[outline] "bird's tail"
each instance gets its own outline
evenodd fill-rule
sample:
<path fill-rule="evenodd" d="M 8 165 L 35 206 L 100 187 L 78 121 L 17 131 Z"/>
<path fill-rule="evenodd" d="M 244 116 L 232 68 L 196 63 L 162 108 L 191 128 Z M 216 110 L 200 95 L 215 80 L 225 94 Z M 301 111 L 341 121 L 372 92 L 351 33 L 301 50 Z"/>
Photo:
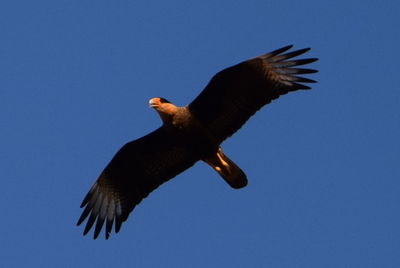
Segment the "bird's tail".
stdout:
<path fill-rule="evenodd" d="M 230 159 L 225 155 L 223 153 L 221 147 L 220 147 L 217 153 L 213 156 L 209 158 L 204 160 L 204 161 L 220 174 L 220 175 L 232 188 L 237 189 L 245 187 L 247 184 L 247 177 L 245 173 Z"/>

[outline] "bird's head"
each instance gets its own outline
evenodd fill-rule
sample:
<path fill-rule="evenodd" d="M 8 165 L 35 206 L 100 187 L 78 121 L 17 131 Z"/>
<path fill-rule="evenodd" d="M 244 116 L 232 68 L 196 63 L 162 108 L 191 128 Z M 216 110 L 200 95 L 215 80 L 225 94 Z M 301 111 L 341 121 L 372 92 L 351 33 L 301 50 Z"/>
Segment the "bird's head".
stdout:
<path fill-rule="evenodd" d="M 164 98 L 158 97 L 154 98 L 153 98 L 149 100 L 149 106 L 157 110 L 158 109 L 165 105 L 166 104 L 171 104 L 171 102 L 170 102 Z"/>
<path fill-rule="evenodd" d="M 164 98 L 158 97 L 150 99 L 149 104 L 149 106 L 153 108 L 157 111 L 164 122 L 168 121 L 176 112 L 178 108 L 173 104 Z"/>

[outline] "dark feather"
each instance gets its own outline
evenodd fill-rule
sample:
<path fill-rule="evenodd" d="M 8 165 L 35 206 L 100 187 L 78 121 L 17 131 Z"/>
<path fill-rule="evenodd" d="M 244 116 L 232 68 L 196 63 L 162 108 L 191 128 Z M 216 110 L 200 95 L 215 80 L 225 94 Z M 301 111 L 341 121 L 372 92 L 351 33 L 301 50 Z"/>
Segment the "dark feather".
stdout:
<path fill-rule="evenodd" d="M 108 239 L 110 234 L 112 230 L 113 223 L 115 216 L 115 202 L 113 198 L 112 197 L 109 201 L 107 213 L 106 231 L 106 239 Z"/>
<path fill-rule="evenodd" d="M 279 49 L 273 51 L 263 55 L 264 57 L 269 58 L 273 57 L 274 56 L 282 53 L 292 48 L 293 46 L 294 45 L 289 45 L 284 47 L 283 47 Z"/>
<path fill-rule="evenodd" d="M 106 220 L 105 235 L 107 239 L 111 232 L 114 221 L 115 223 L 115 232 L 119 232 L 122 224 L 128 217 L 130 213 L 136 205 L 152 191 L 162 184 L 193 165 L 199 159 L 195 158 L 177 138 L 171 135 L 162 127 L 148 135 L 132 142 L 128 143 L 120 149 L 102 173 L 99 178 L 89 192 L 82 203 L 85 208 L 77 224 L 79 225 L 90 215 L 84 230 L 84 234 L 88 233 L 92 226 L 96 223 L 94 234 L 94 238 L 97 238 Z"/>
<path fill-rule="evenodd" d="M 189 106 L 190 111 L 195 115 L 197 119 L 207 127 L 215 138 L 218 143 L 223 141 L 234 133 L 255 113 L 264 105 L 269 103 L 280 96 L 292 91 L 303 89 L 310 89 L 310 87 L 302 83 L 314 83 L 315 81 L 307 78 L 296 76 L 298 75 L 318 72 L 314 69 L 292 68 L 291 67 L 308 64 L 317 60 L 316 58 L 302 59 L 297 60 L 293 58 L 303 54 L 310 50 L 309 48 L 302 49 L 284 54 L 293 46 L 287 46 L 277 50 L 243 62 L 239 64 L 226 69 L 216 74 L 211 80 L 204 90 L 200 94 Z"/>
<path fill-rule="evenodd" d="M 96 223 L 94 235 L 94 239 L 96 239 L 98 236 L 101 230 L 105 220 L 107 213 L 109 203 L 108 202 L 107 196 L 106 194 L 101 202 L 100 212 L 99 210 L 98 214 L 97 223 Z"/>

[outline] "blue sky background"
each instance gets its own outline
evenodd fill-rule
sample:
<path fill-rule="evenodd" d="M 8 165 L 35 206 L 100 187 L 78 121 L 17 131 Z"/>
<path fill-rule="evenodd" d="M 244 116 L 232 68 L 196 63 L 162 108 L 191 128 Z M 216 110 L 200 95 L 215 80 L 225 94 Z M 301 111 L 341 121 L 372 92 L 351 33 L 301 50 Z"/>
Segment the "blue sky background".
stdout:
<path fill-rule="evenodd" d="M 243 1 L 86 1 L 4 1 L 0 2 L 0 157 L 2 177 L 0 236 L 0 265 L 6 267 L 204 267 L 400 267 L 400 120 L 399 55 L 400 1 L 284 1 L 247 0 Z M 228 66 L 288 44 L 294 44 L 296 48 L 313 47 L 308 56 L 321 58 L 311 66 L 321 71 L 309 77 L 319 81 L 312 91 L 292 93 L 267 106 L 231 139 L 224 143 L 225 152 L 249 175 L 249 186 L 242 190 L 234 191 L 209 167 L 201 162 L 151 194 L 132 214 L 119 233 L 107 240 L 81 236 L 83 229 L 74 226 L 82 210 L 78 206 L 98 175 L 114 154 L 125 142 L 141 137 L 161 125 L 159 116 L 146 104 L 151 97 L 162 96 L 179 105 L 186 105 L 201 91 L 214 73 Z"/>

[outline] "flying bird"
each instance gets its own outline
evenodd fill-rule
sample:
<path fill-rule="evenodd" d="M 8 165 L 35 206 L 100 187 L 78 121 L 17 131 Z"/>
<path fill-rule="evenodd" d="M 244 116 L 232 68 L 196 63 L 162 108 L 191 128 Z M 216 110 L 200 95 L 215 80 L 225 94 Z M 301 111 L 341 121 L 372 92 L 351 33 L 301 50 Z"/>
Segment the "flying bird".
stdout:
<path fill-rule="evenodd" d="M 162 126 L 149 134 L 136 140 L 126 143 L 116 154 L 105 168 L 82 202 L 81 206 L 84 210 L 76 225 L 80 225 L 89 215 L 84 232 L 85 236 L 96 222 L 93 239 L 96 239 L 105 223 L 105 236 L 108 240 L 114 224 L 116 234 L 120 231 L 122 223 L 126 221 L 132 210 L 150 193 L 162 184 L 178 175 L 201 160 L 210 165 L 234 190 L 247 186 L 247 178 L 245 173 L 229 158 L 225 155 L 221 147 L 221 143 L 241 128 L 244 123 L 262 107 L 280 96 L 292 91 L 310 89 L 305 83 L 312 83 L 316 81 L 298 75 L 314 73 L 318 70 L 300 68 L 296 67 L 314 62 L 318 58 L 297 59 L 293 58 L 307 52 L 309 48 L 289 52 L 291 45 L 245 61 L 221 71 L 214 75 L 203 91 L 189 105 L 179 108 L 164 98 L 158 97 L 150 99 L 149 105 L 157 111 L 163 122 Z"/>

